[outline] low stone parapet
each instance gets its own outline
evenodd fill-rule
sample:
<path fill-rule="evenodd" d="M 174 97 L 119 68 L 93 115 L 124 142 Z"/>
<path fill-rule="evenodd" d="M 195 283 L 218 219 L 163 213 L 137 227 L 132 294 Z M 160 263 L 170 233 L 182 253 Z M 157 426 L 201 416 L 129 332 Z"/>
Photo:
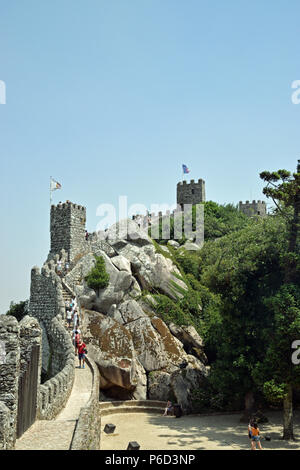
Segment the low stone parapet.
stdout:
<path fill-rule="evenodd" d="M 0 400 L 0 450 L 8 450 L 13 447 L 10 447 L 10 437 L 11 419 L 11 415 L 10 411 L 6 405 L 2 402 Z"/>
<path fill-rule="evenodd" d="M 101 421 L 101 416 L 99 408 L 99 389 L 100 377 L 97 365 L 96 365 L 92 359 L 86 357 L 86 365 L 91 369 L 93 378 L 91 394 L 90 398 L 86 406 L 81 409 L 71 445 L 69 450 L 98 450 L 100 447 Z"/>
<path fill-rule="evenodd" d="M 57 318 L 54 318 L 48 331 L 49 338 L 52 343 L 52 345 L 57 352 L 55 357 L 52 358 L 53 366 L 57 369 L 57 373 L 50 379 L 40 386 L 39 419 L 54 419 L 64 407 L 70 395 L 73 386 L 75 373 L 74 364 L 75 355 L 71 339 L 67 331 Z"/>

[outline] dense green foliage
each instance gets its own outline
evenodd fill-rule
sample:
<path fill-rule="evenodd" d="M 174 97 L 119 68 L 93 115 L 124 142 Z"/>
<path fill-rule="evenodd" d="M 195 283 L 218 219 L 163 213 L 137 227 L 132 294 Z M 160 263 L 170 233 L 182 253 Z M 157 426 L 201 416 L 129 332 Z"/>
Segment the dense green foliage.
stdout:
<path fill-rule="evenodd" d="M 27 303 L 26 301 L 22 301 L 18 303 L 14 303 L 12 300 L 9 310 L 6 313 L 6 315 L 10 315 L 15 317 L 18 321 L 21 321 L 27 313 L 27 308 L 26 310 Z"/>
<path fill-rule="evenodd" d="M 188 286 L 188 291 L 184 297 L 175 302 L 157 295 L 158 311 L 166 321 L 173 321 L 179 324 L 193 324 L 203 338 L 206 346 L 205 351 L 211 367 L 209 379 L 205 389 L 195 390 L 195 400 L 201 409 L 231 410 L 243 409 L 245 396 L 250 390 L 261 404 L 281 405 L 286 393 L 286 383 L 293 383 L 294 388 L 300 385 L 300 367 L 293 364 L 291 360 L 291 345 L 294 340 L 300 339 L 300 295 L 299 282 L 289 285 L 285 284 L 286 255 L 289 245 L 289 227 L 284 217 L 278 213 L 263 219 L 254 219 L 238 217 L 235 209 L 229 206 L 219 206 L 214 203 L 208 203 L 205 221 L 206 241 L 201 251 L 193 252 L 169 248 L 169 255 L 180 270 L 182 278 Z"/>
<path fill-rule="evenodd" d="M 106 271 L 105 262 L 102 256 L 95 256 L 96 261 L 95 265 L 90 272 L 85 278 L 85 282 L 86 281 L 88 286 L 96 291 L 97 291 L 104 288 L 108 286 L 109 282 L 109 275 Z"/>
<path fill-rule="evenodd" d="M 232 204 L 220 205 L 212 201 L 204 202 L 204 240 L 213 240 L 215 239 L 236 231 L 249 225 L 252 221 L 245 214 L 241 212 Z M 164 234 L 162 220 L 159 221 L 159 243 L 165 243 L 170 239 L 177 239 L 182 245 L 190 235 L 183 232 L 186 232 L 183 218 L 181 214 L 175 214 L 174 218 L 170 218 L 169 226 L 167 228 L 169 233 Z M 191 227 L 193 232 L 199 229 L 197 226 L 196 206 L 193 206 L 190 211 L 187 211 L 185 216 L 186 224 Z M 178 233 L 182 234 L 179 238 L 175 235 Z M 151 229 L 149 229 L 149 233 L 151 236 Z M 178 231 L 176 233 L 176 227 L 178 227 Z M 155 228 L 153 233 L 156 233 Z"/>
<path fill-rule="evenodd" d="M 251 224 L 251 219 L 241 212 L 232 204 L 220 205 L 214 202 L 210 201 L 205 203 L 204 208 L 204 236 L 205 240 L 213 240 L 221 237 L 233 232 L 235 232 Z"/>

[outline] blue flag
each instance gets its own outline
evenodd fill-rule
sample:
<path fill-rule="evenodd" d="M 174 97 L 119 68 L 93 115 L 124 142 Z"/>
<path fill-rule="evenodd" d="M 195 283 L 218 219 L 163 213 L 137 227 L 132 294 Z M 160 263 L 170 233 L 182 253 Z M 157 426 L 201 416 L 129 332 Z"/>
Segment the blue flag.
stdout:
<path fill-rule="evenodd" d="M 182 166 L 183 172 L 184 174 L 188 174 L 190 171 L 186 165 L 184 163 Z"/>

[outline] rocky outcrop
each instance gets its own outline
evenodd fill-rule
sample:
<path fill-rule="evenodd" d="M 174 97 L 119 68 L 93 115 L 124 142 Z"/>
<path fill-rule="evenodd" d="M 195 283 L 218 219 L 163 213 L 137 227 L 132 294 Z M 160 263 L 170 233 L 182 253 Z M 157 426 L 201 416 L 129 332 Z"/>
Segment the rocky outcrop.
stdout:
<path fill-rule="evenodd" d="M 186 412 L 191 412 L 191 394 L 193 389 L 201 386 L 207 375 L 202 341 L 194 328 L 174 325 L 167 326 L 155 312 L 155 301 L 150 309 L 139 297 L 143 290 L 163 293 L 175 301 L 182 297 L 187 287 L 180 277 L 180 273 L 167 252 L 166 257 L 157 252 L 150 237 L 133 221 L 123 221 L 102 233 L 98 243 L 94 236 L 91 245 L 93 252 L 82 257 L 74 268 L 67 276 L 70 283 L 81 273 L 81 280 L 76 288 L 81 305 L 85 310 L 83 329 L 85 341 L 88 345 L 88 353 L 96 363 L 101 373 L 101 391 L 108 397 L 124 400 L 131 399 L 177 400 Z M 97 292 L 87 286 L 84 279 L 95 263 L 94 255 L 103 257 L 109 278 L 109 285 Z"/>
<path fill-rule="evenodd" d="M 138 224 L 134 221 L 126 220 L 114 225 L 102 236 L 106 242 L 110 244 L 118 255 L 116 258 L 111 260 L 118 269 L 127 271 L 132 273 L 142 288 L 146 290 L 150 290 L 157 289 L 174 299 L 181 296 L 181 289 L 186 290 L 187 288 L 184 282 L 179 279 L 180 274 L 176 266 L 172 263 L 171 259 L 165 258 L 162 254 L 157 253 L 151 239 L 146 232 L 139 228 Z"/>
<path fill-rule="evenodd" d="M 192 398 L 193 390 L 201 388 L 204 384 L 208 374 L 207 368 L 198 360 L 192 356 L 188 356 L 186 362 L 183 362 L 181 367 L 168 372 L 164 370 L 152 372 L 149 376 L 148 391 L 148 397 L 152 400 L 165 400 L 167 396 L 172 401 L 181 404 L 182 407 L 185 413 L 189 413 L 193 412 L 193 405 Z"/>
<path fill-rule="evenodd" d="M 188 326 L 178 326 L 173 323 L 169 323 L 169 328 L 171 332 L 175 337 L 179 339 L 183 346 L 185 350 L 188 354 L 192 354 L 195 356 L 205 364 L 207 364 L 207 358 L 203 350 L 204 346 L 202 338 L 199 335 L 194 327 L 190 325 Z"/>
<path fill-rule="evenodd" d="M 166 401 L 170 398 L 179 402 L 186 412 L 191 412 L 191 394 L 193 389 L 199 387 L 207 377 L 207 369 L 198 359 L 186 353 L 181 342 L 172 334 L 165 323 L 157 316 L 150 318 L 141 308 L 135 299 L 123 302 L 120 307 L 113 306 L 107 316 L 95 311 L 86 311 L 83 327 L 86 340 L 89 346 L 89 353 L 98 366 L 101 374 L 101 389 L 108 397 L 120 399 L 136 399 L 143 400 L 147 398 Z"/>

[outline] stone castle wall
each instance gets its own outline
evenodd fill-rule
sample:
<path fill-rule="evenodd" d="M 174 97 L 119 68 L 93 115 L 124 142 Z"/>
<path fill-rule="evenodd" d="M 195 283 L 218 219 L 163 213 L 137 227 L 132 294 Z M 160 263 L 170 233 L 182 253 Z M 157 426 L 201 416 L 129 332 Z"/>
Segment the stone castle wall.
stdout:
<path fill-rule="evenodd" d="M 20 342 L 19 338 L 20 332 L 20 328 L 18 322 L 14 317 L 5 315 L 0 315 L 0 341 L 4 343 L 5 351 L 5 361 L 0 364 L 0 449 L 13 449 L 16 438 L 17 412 L 18 400 L 18 383 L 20 371 Z"/>
<path fill-rule="evenodd" d="M 100 446 L 101 424 L 101 416 L 99 408 L 99 401 L 100 379 L 98 368 L 95 362 L 90 357 L 86 357 L 86 365 L 91 368 L 93 379 L 92 391 L 88 403 L 81 410 L 71 446 L 71 450 L 98 450 Z"/>
<path fill-rule="evenodd" d="M 19 324 L 15 317 L 4 315 L 0 315 L 0 340 L 5 346 L 5 358 L 0 364 L 0 449 L 6 450 L 13 449 L 16 440 L 18 413 L 19 391 L 19 378 L 26 373 L 32 348 L 35 346 L 41 347 L 41 331 L 37 320 L 26 315 Z M 39 398 L 39 389 L 41 365 L 40 359 L 37 374 L 37 405 Z"/>
<path fill-rule="evenodd" d="M 86 210 L 84 207 L 67 201 L 66 203 L 51 207 L 51 217 L 50 221 L 51 241 L 49 259 L 53 258 L 56 254 L 60 253 L 63 248 L 68 255 L 68 261 L 73 262 L 76 258 L 85 248 L 85 234 Z"/>
<path fill-rule="evenodd" d="M 75 375 L 74 366 L 74 349 L 69 334 L 58 319 L 52 319 L 50 327 L 47 331 L 51 350 L 60 353 L 52 355 L 51 366 L 53 377 L 40 386 L 39 414 L 38 415 L 39 419 L 53 419 L 64 408 L 72 390 Z"/>
<path fill-rule="evenodd" d="M 200 203 L 205 202 L 206 198 L 205 189 L 205 182 L 203 179 L 199 179 L 196 183 L 193 179 L 188 183 L 184 181 L 177 184 L 177 204 L 181 206 L 188 204 L 195 205 Z"/>
<path fill-rule="evenodd" d="M 264 201 L 258 200 L 259 201 L 253 200 L 251 203 L 247 200 L 244 204 L 241 200 L 239 203 L 239 211 L 243 212 L 246 215 L 250 217 L 257 216 L 263 217 L 267 215 L 266 203 Z"/>
<path fill-rule="evenodd" d="M 74 348 L 69 334 L 64 327 L 63 320 L 65 316 L 65 305 L 62 292 L 63 288 L 61 280 L 55 272 L 55 262 L 51 260 L 45 263 L 41 271 L 36 267 L 33 268 L 31 274 L 31 292 L 29 306 L 30 315 L 38 319 L 43 335 L 42 371 L 50 378 L 40 386 L 39 413 L 39 419 L 51 419 L 57 415 L 65 405 L 72 389 L 74 378 Z"/>

